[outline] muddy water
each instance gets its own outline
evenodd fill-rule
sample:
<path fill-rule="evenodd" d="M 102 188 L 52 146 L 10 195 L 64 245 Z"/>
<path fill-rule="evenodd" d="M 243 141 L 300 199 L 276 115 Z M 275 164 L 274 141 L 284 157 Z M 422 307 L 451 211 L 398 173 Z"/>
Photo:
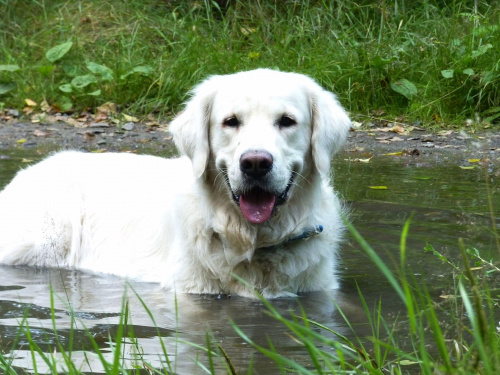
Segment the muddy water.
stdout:
<path fill-rule="evenodd" d="M 262 303 L 238 297 L 179 295 L 164 292 L 154 283 L 128 283 L 116 277 L 71 271 L 0 266 L 0 352 L 8 355 L 15 365 L 30 371 L 33 367 L 27 339 L 18 329 L 23 318 L 29 325 L 32 339 L 45 352 L 54 353 L 59 358 L 57 344 L 72 349 L 72 360 L 84 371 L 99 371 L 102 367 L 94 349 L 95 344 L 110 362 L 113 356 L 108 335 L 115 335 L 125 295 L 130 315 L 128 322 L 136 341 L 125 339 L 123 355 L 129 367 L 145 368 L 144 363 L 169 368 L 180 374 L 205 373 L 202 367 L 207 365 L 206 353 L 191 343 L 205 345 L 207 331 L 225 349 L 238 373 L 246 373 L 251 361 L 256 374 L 277 374 L 276 365 L 248 345 L 232 328 L 233 323 L 257 343 L 268 348 L 270 339 L 279 353 L 300 363 L 307 368 L 313 367 L 306 350 L 289 334 L 286 328 L 268 315 Z M 486 190 L 486 180 L 493 191 L 493 207 L 500 207 L 498 163 L 476 164 L 474 169 L 460 169 L 471 164 L 459 157 L 439 157 L 440 163 L 431 158 L 382 156 L 371 159 L 368 163 L 353 160 L 353 154 L 344 154 L 335 159 L 333 170 L 335 183 L 350 207 L 352 222 L 383 259 L 390 265 L 399 263 L 399 242 L 401 230 L 406 220 L 411 217 L 411 227 L 408 242 L 408 263 L 417 281 L 429 286 L 431 294 L 437 298 L 452 282 L 451 269 L 423 249 L 427 242 L 452 259 L 458 258 L 457 238 L 463 238 L 466 246 L 480 248 L 484 257 L 497 256 L 491 234 L 491 221 Z M 309 317 L 350 338 L 369 336 L 370 328 L 358 297 L 358 285 L 370 308 L 382 301 L 384 316 L 389 323 L 403 309 L 391 288 L 353 240 L 348 240 L 343 249 L 342 262 L 342 287 L 335 292 L 306 294 L 294 299 L 279 299 L 273 304 L 285 317 L 303 308 Z M 35 151 L 0 151 L 0 189 L 26 162 L 39 160 L 43 155 Z M 346 315 L 354 332 L 346 324 L 338 309 Z M 39 359 L 37 370 L 43 373 L 46 366 Z M 387 186 L 384 190 L 372 189 L 368 186 Z M 161 341 L 169 354 L 163 354 Z M 221 362 L 216 362 L 216 367 L 223 369 Z M 51 311 L 51 290 L 54 307 Z M 90 341 L 88 331 L 95 342 Z"/>

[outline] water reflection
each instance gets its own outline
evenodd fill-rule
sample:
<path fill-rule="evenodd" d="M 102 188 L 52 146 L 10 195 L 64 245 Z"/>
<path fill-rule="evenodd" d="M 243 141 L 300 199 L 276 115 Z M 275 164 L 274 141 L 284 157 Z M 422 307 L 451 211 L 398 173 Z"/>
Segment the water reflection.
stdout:
<path fill-rule="evenodd" d="M 174 371 L 181 374 L 205 373 L 196 361 L 206 364 L 205 352 L 187 342 L 205 346 L 207 329 L 229 355 L 238 372 L 245 373 L 251 361 L 256 374 L 274 374 L 278 371 L 272 361 L 249 346 L 233 329 L 231 321 L 258 344 L 268 347 L 270 338 L 278 351 L 309 368 L 313 367 L 306 349 L 291 336 L 286 328 L 269 315 L 262 302 L 236 297 L 188 295 L 177 295 L 161 290 L 157 284 L 127 282 L 112 276 L 64 270 L 0 266 L 0 352 L 11 352 L 16 366 L 32 369 L 31 356 L 26 338 L 19 334 L 19 324 L 24 319 L 29 325 L 33 339 L 44 352 L 53 352 L 59 342 L 65 347 L 73 346 L 72 359 L 82 371 L 99 371 L 101 362 L 93 352 L 95 343 L 110 361 L 113 355 L 108 336 L 116 331 L 125 296 L 130 310 L 130 326 L 138 342 L 125 339 L 126 349 L 124 354 L 132 367 L 138 355 L 146 362 L 156 366 L 167 366 L 166 360 L 170 360 Z M 480 248 L 486 258 L 497 256 L 491 236 L 491 221 L 485 183 L 487 177 L 493 190 L 498 191 L 498 165 L 489 164 L 486 178 L 484 166 L 468 171 L 459 168 L 461 161 L 452 159 L 444 164 L 409 157 L 401 158 L 379 157 L 365 163 L 346 161 L 350 155 L 342 155 L 336 159 L 333 169 L 336 185 L 351 207 L 353 223 L 382 258 L 391 266 L 397 268 L 401 230 L 408 217 L 412 222 L 408 243 L 408 261 L 417 281 L 428 284 L 432 295 L 437 297 L 453 280 L 449 269 L 434 256 L 422 250 L 428 242 L 452 259 L 459 257 L 457 237 L 464 238 L 466 246 Z M 362 292 L 367 304 L 372 309 L 381 300 L 386 321 L 390 324 L 403 309 L 391 288 L 353 240 L 347 240 L 342 253 L 342 287 L 332 293 L 315 293 L 275 301 L 274 305 L 284 317 L 304 310 L 309 317 L 348 337 L 365 337 L 371 334 L 367 319 L 358 296 L 358 287 Z M 42 152 L 0 151 L 0 187 L 4 186 L 19 167 L 40 159 Z M 500 207 L 500 195 L 493 194 L 493 207 Z M 372 185 L 386 185 L 388 190 L 371 190 Z M 346 324 L 339 309 L 346 315 L 355 332 Z M 51 310 L 51 289 L 54 294 L 54 311 Z M 168 358 L 163 355 L 161 341 L 166 346 Z M 41 360 L 37 371 L 44 372 Z M 53 328 L 53 313 L 57 330 Z M 87 329 L 95 341 L 89 339 Z"/>

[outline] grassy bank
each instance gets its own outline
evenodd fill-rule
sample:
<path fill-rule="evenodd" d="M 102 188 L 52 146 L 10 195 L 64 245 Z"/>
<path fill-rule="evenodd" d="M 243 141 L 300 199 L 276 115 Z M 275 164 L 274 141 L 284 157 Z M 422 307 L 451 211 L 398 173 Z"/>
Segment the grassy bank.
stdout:
<path fill-rule="evenodd" d="M 144 0 L 138 1 L 0 0 L 1 27 L 0 32 L 0 105 L 5 108 L 23 108 L 27 98 L 36 101 L 39 110 L 52 106 L 53 111 L 80 111 L 110 101 L 138 115 L 154 112 L 163 117 L 177 111 L 187 92 L 194 84 L 211 74 L 220 74 L 261 67 L 268 67 L 310 74 L 326 88 L 337 92 L 347 109 L 366 121 L 370 116 L 392 120 L 398 117 L 406 122 L 422 121 L 423 125 L 462 123 L 465 118 L 480 118 L 483 125 L 494 124 L 500 116 L 500 51 L 499 6 L 497 1 L 373 1 L 246 1 L 234 0 L 204 1 Z"/>
<path fill-rule="evenodd" d="M 393 289 L 395 297 L 403 302 L 404 310 L 396 312 L 399 316 L 393 324 L 384 320 L 387 313 L 382 300 L 375 306 L 368 306 L 360 289 L 359 295 L 371 332 L 370 337 L 356 337 L 355 327 L 349 322 L 349 317 L 339 312 L 353 332 L 349 338 L 316 321 L 309 319 L 303 311 L 286 318 L 269 302 L 261 297 L 261 302 L 277 325 L 281 325 L 286 335 L 302 345 L 302 350 L 308 354 L 309 360 L 295 361 L 293 352 L 284 354 L 275 349 L 273 342 L 276 338 L 269 337 L 267 345 L 257 344 L 237 324 L 229 322 L 245 346 L 249 358 L 256 352 L 262 353 L 280 374 L 461 374 L 497 374 L 500 363 L 500 338 L 498 322 L 499 295 L 496 287 L 500 270 L 494 263 L 483 258 L 477 249 L 465 249 L 459 240 L 462 256 L 461 261 L 451 261 L 428 245 L 427 250 L 442 260 L 448 272 L 454 275 L 455 285 L 444 292 L 439 301 L 431 297 L 426 285 L 416 282 L 410 269 L 406 267 L 406 241 L 410 227 L 408 221 L 402 232 L 399 258 L 400 266 L 393 272 L 363 239 L 354 228 L 350 226 L 351 234 L 361 245 L 370 261 L 382 272 Z M 81 374 L 86 365 L 94 372 L 109 374 L 178 374 L 176 361 L 191 361 L 199 369 L 198 373 L 217 374 L 253 374 L 253 360 L 246 369 L 227 354 L 227 339 L 207 333 L 205 345 L 182 341 L 182 332 L 175 336 L 176 344 L 167 346 L 163 340 L 161 328 L 156 328 L 159 345 L 159 361 L 163 365 L 154 364 L 144 357 L 144 351 L 134 333 L 133 316 L 126 299 L 122 300 L 122 312 L 116 325 L 110 326 L 105 347 L 89 330 L 82 334 L 81 325 L 69 306 L 72 323 L 69 332 L 70 343 L 63 344 L 58 335 L 57 316 L 61 311 L 54 308 L 54 297 L 51 293 L 52 343 L 40 345 L 31 332 L 37 330 L 37 337 L 41 337 L 39 328 L 30 328 L 27 310 L 24 318 L 20 318 L 18 335 L 12 344 L 12 354 L 0 352 L 0 372 L 10 375 L 26 373 L 12 365 L 15 354 L 21 348 L 28 353 L 35 364 L 33 370 L 35 374 Z M 177 344 L 194 347 L 199 353 L 191 359 L 183 358 L 177 351 Z M 73 351 L 73 340 L 84 340 L 88 342 L 87 355 Z M 155 317 L 141 297 L 137 297 L 150 318 L 152 325 L 156 326 Z"/>

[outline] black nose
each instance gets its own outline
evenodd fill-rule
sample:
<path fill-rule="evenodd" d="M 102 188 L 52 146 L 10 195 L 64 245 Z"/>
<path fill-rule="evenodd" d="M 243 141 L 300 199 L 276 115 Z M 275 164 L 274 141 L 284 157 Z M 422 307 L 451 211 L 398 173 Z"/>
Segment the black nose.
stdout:
<path fill-rule="evenodd" d="M 240 169 L 242 173 L 251 177 L 258 178 L 262 177 L 268 173 L 272 169 L 273 163 L 273 158 L 271 154 L 265 151 L 259 150 L 251 150 L 253 151 L 248 151 L 242 154 L 240 158 Z"/>

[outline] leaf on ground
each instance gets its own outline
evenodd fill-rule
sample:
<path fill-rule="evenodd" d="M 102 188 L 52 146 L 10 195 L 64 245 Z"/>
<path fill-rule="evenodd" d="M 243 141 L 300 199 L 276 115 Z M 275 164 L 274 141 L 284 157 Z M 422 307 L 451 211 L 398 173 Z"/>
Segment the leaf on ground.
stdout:
<path fill-rule="evenodd" d="M 123 117 L 125 121 L 132 122 L 139 122 L 139 119 L 135 117 L 125 114 L 123 114 Z"/>
<path fill-rule="evenodd" d="M 402 153 L 402 151 L 398 151 L 400 152 L 396 152 L 386 153 L 382 155 L 388 156 L 392 156 L 401 155 Z"/>
<path fill-rule="evenodd" d="M 386 190 L 388 189 L 387 186 L 368 186 L 368 188 L 375 190 Z"/>
<path fill-rule="evenodd" d="M 405 132 L 407 130 L 401 125 L 394 125 L 390 130 L 391 132 L 395 132 L 401 134 Z"/>
<path fill-rule="evenodd" d="M 83 122 L 80 122 L 75 119 L 71 117 L 62 117 L 61 120 L 62 121 L 69 125 L 73 126 L 77 128 L 86 128 L 87 126 L 87 124 Z"/>
<path fill-rule="evenodd" d="M 25 102 L 28 107 L 36 107 L 37 105 L 38 104 L 34 101 L 28 98 L 24 100 L 26 101 Z"/>
<path fill-rule="evenodd" d="M 23 163 L 29 163 L 33 162 L 33 160 L 24 158 L 20 161 Z"/>
<path fill-rule="evenodd" d="M 36 129 L 33 131 L 33 135 L 37 137 L 46 137 L 47 135 L 47 133 L 42 131 L 38 129 Z"/>
<path fill-rule="evenodd" d="M 442 130 L 437 133 L 437 135 L 442 136 L 448 136 L 452 134 L 454 132 L 451 130 Z"/>
<path fill-rule="evenodd" d="M 26 142 L 28 140 L 24 138 L 21 139 L 17 140 L 18 145 L 19 144 L 22 144 Z"/>
<path fill-rule="evenodd" d="M 45 112 L 50 112 L 51 108 L 51 107 L 46 100 L 43 100 L 40 105 L 42 111 Z"/>
<path fill-rule="evenodd" d="M 115 114 L 119 111 L 118 110 L 117 104 L 110 102 L 106 102 L 97 108 L 98 114 L 104 114 L 106 115 Z"/>
<path fill-rule="evenodd" d="M 371 157 L 369 158 L 363 159 L 359 158 L 349 159 L 345 159 L 346 161 L 357 162 L 365 163 L 369 163 L 371 159 Z"/>
<path fill-rule="evenodd" d="M 468 162 L 471 163 L 477 163 L 481 161 L 481 159 L 468 159 Z"/>
<path fill-rule="evenodd" d="M 473 166 L 459 166 L 461 169 L 466 170 L 470 170 L 476 168 Z"/>
<path fill-rule="evenodd" d="M 404 138 L 400 138 L 400 137 L 395 136 L 389 139 L 392 142 L 404 141 L 405 140 Z"/>

